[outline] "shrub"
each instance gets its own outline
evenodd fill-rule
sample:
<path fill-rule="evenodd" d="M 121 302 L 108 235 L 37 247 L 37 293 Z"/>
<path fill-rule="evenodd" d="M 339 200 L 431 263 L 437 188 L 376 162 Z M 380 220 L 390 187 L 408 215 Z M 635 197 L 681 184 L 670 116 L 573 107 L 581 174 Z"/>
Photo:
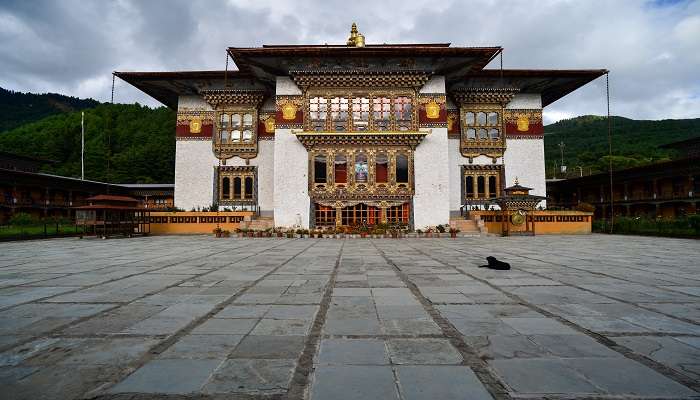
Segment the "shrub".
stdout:
<path fill-rule="evenodd" d="M 19 226 L 26 226 L 30 225 L 35 222 L 36 222 L 34 217 L 27 213 L 21 212 L 15 214 L 10 218 L 9 223 L 10 225 Z"/>

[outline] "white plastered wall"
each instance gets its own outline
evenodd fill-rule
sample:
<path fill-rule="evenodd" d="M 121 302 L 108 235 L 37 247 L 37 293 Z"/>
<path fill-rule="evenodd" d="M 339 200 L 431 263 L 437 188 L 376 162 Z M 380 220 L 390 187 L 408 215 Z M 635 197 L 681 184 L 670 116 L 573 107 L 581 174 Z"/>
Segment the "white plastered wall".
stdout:
<path fill-rule="evenodd" d="M 274 164 L 274 179 L 273 183 L 274 193 L 273 197 L 275 225 L 289 227 L 300 225 L 307 229 L 309 225 L 310 201 L 308 191 L 308 153 L 290 129 L 275 129 Z M 276 95 L 300 95 L 301 91 L 289 77 L 277 77 L 276 88 Z"/>
<path fill-rule="evenodd" d="M 507 139 L 504 157 L 505 166 L 506 186 L 513 186 L 516 176 L 521 185 L 533 188 L 531 194 L 542 196 L 546 196 L 545 171 L 544 146 L 543 139 Z M 513 99 L 506 107 L 508 109 L 542 109 L 541 98 L 540 94 L 517 94 Z M 546 202 L 544 201 L 539 204 L 546 208 Z"/>
<path fill-rule="evenodd" d="M 175 183 L 174 199 L 176 207 L 188 210 L 210 206 L 214 198 L 214 170 L 220 163 L 214 155 L 211 140 L 176 140 Z M 263 140 L 258 142 L 258 155 L 247 164 L 243 159 L 236 157 L 226 160 L 226 166 L 238 166 L 249 165 L 257 167 L 257 173 L 258 205 L 262 215 L 272 215 L 273 205 L 274 149 L 274 141 Z M 210 106 L 199 96 L 181 96 L 179 100 L 179 110 L 211 110 Z"/>
<path fill-rule="evenodd" d="M 417 147 L 414 154 L 414 175 L 415 193 L 413 201 L 414 207 L 414 226 L 419 229 L 425 227 L 445 224 L 449 223 L 450 197 L 450 179 L 448 158 L 444 156 L 448 150 L 447 128 L 430 128 L 429 133 Z M 445 93 L 445 80 L 443 76 L 433 76 L 421 89 L 420 93 Z"/>

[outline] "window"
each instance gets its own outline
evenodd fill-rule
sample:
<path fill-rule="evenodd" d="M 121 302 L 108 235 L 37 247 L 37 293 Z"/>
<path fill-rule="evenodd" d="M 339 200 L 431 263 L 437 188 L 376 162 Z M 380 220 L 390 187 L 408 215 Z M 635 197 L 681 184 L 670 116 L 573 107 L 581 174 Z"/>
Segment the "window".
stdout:
<path fill-rule="evenodd" d="M 357 97 L 352 99 L 352 109 L 353 127 L 355 131 L 364 131 L 368 130 L 369 126 L 369 98 L 365 97 Z"/>
<path fill-rule="evenodd" d="M 384 154 L 378 154 L 375 159 L 375 179 L 376 183 L 380 184 L 384 184 L 388 182 L 388 157 Z"/>
<path fill-rule="evenodd" d="M 474 177 L 470 175 L 469 175 L 467 177 L 466 175 L 465 185 L 466 198 L 471 198 L 475 197 L 474 194 Z"/>
<path fill-rule="evenodd" d="M 254 139 L 253 113 L 237 113 L 223 112 L 220 117 L 219 134 L 219 140 L 221 144 L 229 144 L 252 143 Z"/>
<path fill-rule="evenodd" d="M 486 193 L 485 184 L 485 177 L 483 176 L 478 176 L 477 179 L 477 194 L 479 198 L 484 198 Z"/>
<path fill-rule="evenodd" d="M 331 113 L 332 131 L 348 131 L 348 99 L 344 97 L 336 97 L 331 99 Z"/>
<path fill-rule="evenodd" d="M 465 139 L 468 141 L 486 141 L 490 140 L 497 141 L 501 138 L 500 113 L 495 111 L 465 111 L 463 120 L 465 127 Z"/>
<path fill-rule="evenodd" d="M 495 198 L 501 195 L 500 183 L 503 170 L 503 165 L 468 165 L 463 167 L 464 196 L 467 201 L 474 200 L 483 201 L 483 200 Z"/>
<path fill-rule="evenodd" d="M 326 155 L 317 155 L 314 159 L 314 183 L 321 184 L 325 184 L 327 180 L 326 165 Z"/>
<path fill-rule="evenodd" d="M 226 177 L 222 179 L 222 188 L 223 198 L 226 199 L 230 199 L 230 178 Z"/>
<path fill-rule="evenodd" d="M 309 116 L 311 125 L 311 129 L 315 131 L 325 131 L 325 124 L 327 116 L 327 99 L 323 97 L 314 97 L 310 99 L 310 111 Z"/>
<path fill-rule="evenodd" d="M 408 157 L 403 154 L 397 154 L 396 159 L 396 169 L 395 173 L 396 175 L 396 184 L 408 184 L 409 180 L 408 163 Z"/>
<path fill-rule="evenodd" d="M 386 219 L 387 223 L 392 224 L 398 224 L 396 223 L 404 224 L 408 224 L 410 216 L 410 206 L 407 202 L 403 204 L 386 208 Z"/>
<path fill-rule="evenodd" d="M 412 98 L 404 96 L 400 96 L 395 98 L 394 103 L 394 110 L 397 130 L 401 131 L 405 131 L 411 129 L 412 125 Z"/>
<path fill-rule="evenodd" d="M 234 199 L 238 199 L 242 198 L 241 193 L 242 184 L 241 183 L 242 181 L 240 177 L 235 177 L 233 180 L 234 185 L 233 187 Z M 226 179 L 228 178 L 223 178 Z"/>
<path fill-rule="evenodd" d="M 489 198 L 493 198 L 497 197 L 497 181 L 495 176 L 489 176 L 488 179 L 488 186 Z"/>
<path fill-rule="evenodd" d="M 219 172 L 219 193 L 218 197 L 220 202 L 224 205 L 232 205 L 241 204 L 246 205 L 254 204 L 256 199 L 255 192 L 255 167 L 243 166 L 220 166 L 218 170 Z"/>
<path fill-rule="evenodd" d="M 347 159 L 343 154 L 339 154 L 335 156 L 334 172 L 335 180 L 335 184 L 347 184 Z"/>
<path fill-rule="evenodd" d="M 245 194 L 244 198 L 247 199 L 252 199 L 253 197 L 253 178 L 251 177 L 246 177 L 245 180 Z"/>
<path fill-rule="evenodd" d="M 373 116 L 375 128 L 378 131 L 383 131 L 390 130 L 390 125 L 391 121 L 390 118 L 390 99 L 387 97 L 378 97 L 373 99 Z"/>
<path fill-rule="evenodd" d="M 328 93 L 313 95 L 308 98 L 308 113 L 306 123 L 306 130 L 324 132 L 406 131 L 415 130 L 416 122 L 414 111 L 414 93 L 406 92 L 395 95 L 381 93 L 377 94 L 370 92 L 366 93 L 340 95 Z"/>
<path fill-rule="evenodd" d="M 362 153 L 355 156 L 355 183 L 367 183 L 368 177 L 368 168 L 367 157 Z"/>
<path fill-rule="evenodd" d="M 335 226 L 336 222 L 336 210 L 334 207 L 326 206 L 315 204 L 315 223 L 316 227 L 327 226 Z"/>

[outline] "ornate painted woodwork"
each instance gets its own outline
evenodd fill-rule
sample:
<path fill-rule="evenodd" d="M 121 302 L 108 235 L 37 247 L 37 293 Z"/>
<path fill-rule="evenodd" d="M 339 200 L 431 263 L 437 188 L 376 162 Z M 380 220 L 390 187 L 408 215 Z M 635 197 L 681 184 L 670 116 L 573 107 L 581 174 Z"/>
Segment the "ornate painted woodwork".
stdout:
<path fill-rule="evenodd" d="M 542 109 L 506 109 L 504 115 L 506 137 L 510 139 L 539 139 L 543 138 L 544 133 L 542 115 Z"/>
<path fill-rule="evenodd" d="M 195 110 L 187 110 L 177 112 L 176 131 L 176 140 L 211 140 L 213 135 L 214 127 L 215 113 L 211 111 Z"/>
<path fill-rule="evenodd" d="M 254 166 L 219 166 L 216 170 L 216 180 L 217 184 L 215 192 L 215 199 L 217 204 L 221 206 L 248 206 L 257 204 L 257 168 Z"/>

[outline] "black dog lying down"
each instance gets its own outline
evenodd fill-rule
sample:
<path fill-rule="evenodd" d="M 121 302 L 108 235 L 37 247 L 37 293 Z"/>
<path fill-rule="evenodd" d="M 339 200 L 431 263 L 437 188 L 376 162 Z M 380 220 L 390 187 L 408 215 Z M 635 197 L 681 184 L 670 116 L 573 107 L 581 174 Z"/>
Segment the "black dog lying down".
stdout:
<path fill-rule="evenodd" d="M 488 268 L 496 270 L 510 270 L 510 264 L 502 261 L 497 260 L 494 256 L 490 256 L 485 259 L 487 259 L 488 265 L 481 265 L 480 268 Z"/>

